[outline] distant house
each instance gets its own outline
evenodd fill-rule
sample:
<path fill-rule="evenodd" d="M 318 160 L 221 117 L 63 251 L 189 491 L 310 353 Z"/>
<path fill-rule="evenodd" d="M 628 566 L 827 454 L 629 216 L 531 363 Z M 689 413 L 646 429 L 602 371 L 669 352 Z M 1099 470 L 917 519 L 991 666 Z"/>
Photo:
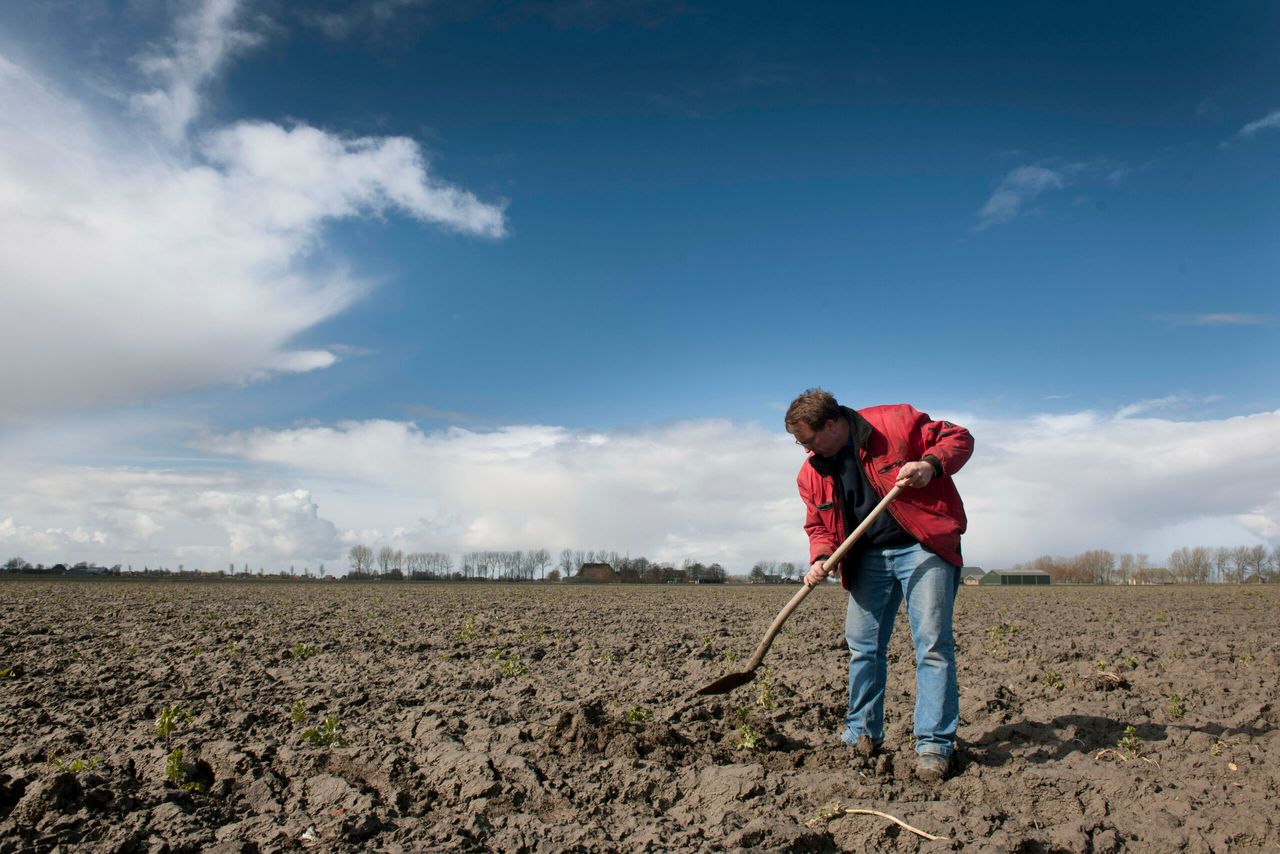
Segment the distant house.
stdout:
<path fill-rule="evenodd" d="M 578 576 L 583 582 L 610 583 L 618 580 L 617 574 L 611 565 L 607 563 L 584 563 L 581 567 Z"/>
<path fill-rule="evenodd" d="M 1049 585 L 1052 577 L 1046 572 L 1039 570 L 1021 569 L 1019 570 L 992 570 L 981 577 L 979 584 L 983 586 L 1043 585 Z"/>
<path fill-rule="evenodd" d="M 978 585 L 986 572 L 981 567 L 973 566 L 966 566 L 962 568 L 961 579 L 962 583 L 969 585 Z"/>

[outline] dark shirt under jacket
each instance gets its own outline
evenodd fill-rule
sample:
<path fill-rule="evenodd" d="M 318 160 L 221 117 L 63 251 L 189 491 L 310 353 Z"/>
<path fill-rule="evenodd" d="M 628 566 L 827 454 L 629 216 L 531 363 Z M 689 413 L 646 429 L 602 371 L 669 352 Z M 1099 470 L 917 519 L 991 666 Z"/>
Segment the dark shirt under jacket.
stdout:
<path fill-rule="evenodd" d="M 832 458 L 813 457 L 820 473 L 832 475 L 835 480 L 835 492 L 841 503 L 847 536 L 865 519 L 879 502 L 880 498 L 871 487 L 861 466 L 854 432 L 851 428 L 849 442 Z M 918 542 L 899 525 L 890 512 L 885 511 L 880 515 L 852 548 L 852 553 L 860 553 L 870 547 L 884 548 L 908 546 Z"/>

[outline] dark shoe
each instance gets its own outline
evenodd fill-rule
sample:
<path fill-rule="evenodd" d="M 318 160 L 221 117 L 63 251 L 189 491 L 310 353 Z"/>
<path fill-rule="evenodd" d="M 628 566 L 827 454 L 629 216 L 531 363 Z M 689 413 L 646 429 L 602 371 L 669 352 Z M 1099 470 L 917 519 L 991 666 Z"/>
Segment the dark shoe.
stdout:
<path fill-rule="evenodd" d="M 920 781 L 927 783 L 937 783 L 945 779 L 950 770 L 951 763 L 949 757 L 934 753 L 918 754 L 915 775 Z"/>
<path fill-rule="evenodd" d="M 874 756 L 881 746 L 881 742 L 873 741 L 870 736 L 864 733 L 858 739 L 851 747 L 855 755 L 864 758 L 870 758 Z"/>

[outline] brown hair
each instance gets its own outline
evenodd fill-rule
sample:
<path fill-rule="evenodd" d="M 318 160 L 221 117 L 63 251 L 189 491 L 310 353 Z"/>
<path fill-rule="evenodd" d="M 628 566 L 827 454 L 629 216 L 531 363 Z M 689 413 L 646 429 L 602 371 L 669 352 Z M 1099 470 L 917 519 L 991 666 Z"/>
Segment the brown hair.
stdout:
<path fill-rule="evenodd" d="M 821 429 L 828 420 L 837 419 L 842 416 L 842 411 L 834 396 L 821 388 L 811 388 L 796 397 L 789 406 L 784 421 L 787 431 L 791 432 L 802 423 L 815 431 Z"/>

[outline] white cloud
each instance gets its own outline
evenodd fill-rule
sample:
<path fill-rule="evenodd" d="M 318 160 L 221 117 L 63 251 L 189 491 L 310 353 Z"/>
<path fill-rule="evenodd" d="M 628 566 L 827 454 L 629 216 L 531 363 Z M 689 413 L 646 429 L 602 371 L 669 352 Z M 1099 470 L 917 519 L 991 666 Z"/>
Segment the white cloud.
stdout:
<path fill-rule="evenodd" d="M 1060 189 L 1067 185 L 1068 177 L 1062 172 L 1040 166 L 1031 165 L 1016 167 L 1005 176 L 979 212 L 977 226 L 979 230 L 998 224 L 1006 223 L 1016 218 L 1028 203 L 1046 191 Z"/>
<path fill-rule="evenodd" d="M 23 557 L 28 553 L 40 555 L 64 554 L 69 551 L 79 550 L 90 544 L 98 546 L 108 543 L 109 539 L 105 532 L 89 530 L 78 527 L 69 531 L 59 528 L 47 528 L 42 530 L 15 524 L 13 517 L 0 519 L 0 546 L 12 552 L 12 557 Z M 30 562 L 41 562 L 37 559 Z"/>
<path fill-rule="evenodd" d="M 3 468 L 5 482 L 22 486 L 0 494 L 0 505 L 15 511 L 0 521 L 0 547 L 33 562 L 72 563 L 82 560 L 105 564 L 158 565 L 221 568 L 232 562 L 279 568 L 293 563 L 314 565 L 340 557 L 343 547 L 337 528 L 325 518 L 306 490 L 284 490 L 275 482 L 244 472 L 197 472 L 111 467 L 56 466 L 23 468 L 11 465 Z M 19 521 L 21 516 L 49 520 L 39 528 Z"/>
<path fill-rule="evenodd" d="M 215 384 L 257 379 L 272 373 L 320 369 L 334 362 L 338 349 L 292 352 L 289 340 L 359 299 L 366 287 L 342 260 L 324 254 L 324 228 L 340 219 L 397 212 L 461 233 L 500 238 L 505 231 L 504 211 L 434 177 L 416 143 L 404 138 L 347 138 L 304 125 L 288 127 L 262 122 L 241 122 L 212 130 L 190 144 L 166 142 L 124 116 L 105 116 L 65 94 L 31 71 L 0 56 L 0 276 L 6 290 L 0 337 L 25 358 L 0 360 L 0 392 L 9 414 L 105 407 Z M 241 38 L 229 33 L 232 3 L 206 3 L 173 54 L 196 58 L 155 67 L 170 73 L 174 104 L 192 94 Z M 188 113 L 173 107 L 174 123 Z"/>
<path fill-rule="evenodd" d="M 1280 130 L 1280 110 L 1276 110 L 1260 118 L 1245 125 L 1237 132 L 1236 136 L 1242 138 L 1251 138 L 1263 131 L 1276 130 Z"/>
<path fill-rule="evenodd" d="M 402 421 L 361 421 L 281 430 L 255 430 L 201 439 L 202 449 L 222 456 L 220 467 L 205 471 L 45 465 L 0 467 L 0 545 L 31 560 L 224 567 L 228 562 L 278 568 L 326 563 L 330 571 L 345 569 L 344 551 L 353 543 L 432 551 L 521 548 L 605 548 L 661 560 L 712 559 L 742 573 L 760 559 L 804 561 L 806 550 L 794 477 L 803 457 L 783 432 L 751 423 L 692 421 L 606 432 L 527 424 L 482 433 L 455 427 L 429 433 Z M 1188 402 L 1174 397 L 1142 401 L 1110 414 L 1088 411 L 999 421 L 958 413 L 932 413 L 969 426 L 976 438 L 976 454 L 956 478 L 971 519 L 964 552 L 972 563 L 999 567 L 1045 554 L 1069 555 L 1091 548 L 1148 552 L 1158 564 L 1177 546 L 1280 542 L 1280 411 L 1201 422 L 1156 416 Z"/>

